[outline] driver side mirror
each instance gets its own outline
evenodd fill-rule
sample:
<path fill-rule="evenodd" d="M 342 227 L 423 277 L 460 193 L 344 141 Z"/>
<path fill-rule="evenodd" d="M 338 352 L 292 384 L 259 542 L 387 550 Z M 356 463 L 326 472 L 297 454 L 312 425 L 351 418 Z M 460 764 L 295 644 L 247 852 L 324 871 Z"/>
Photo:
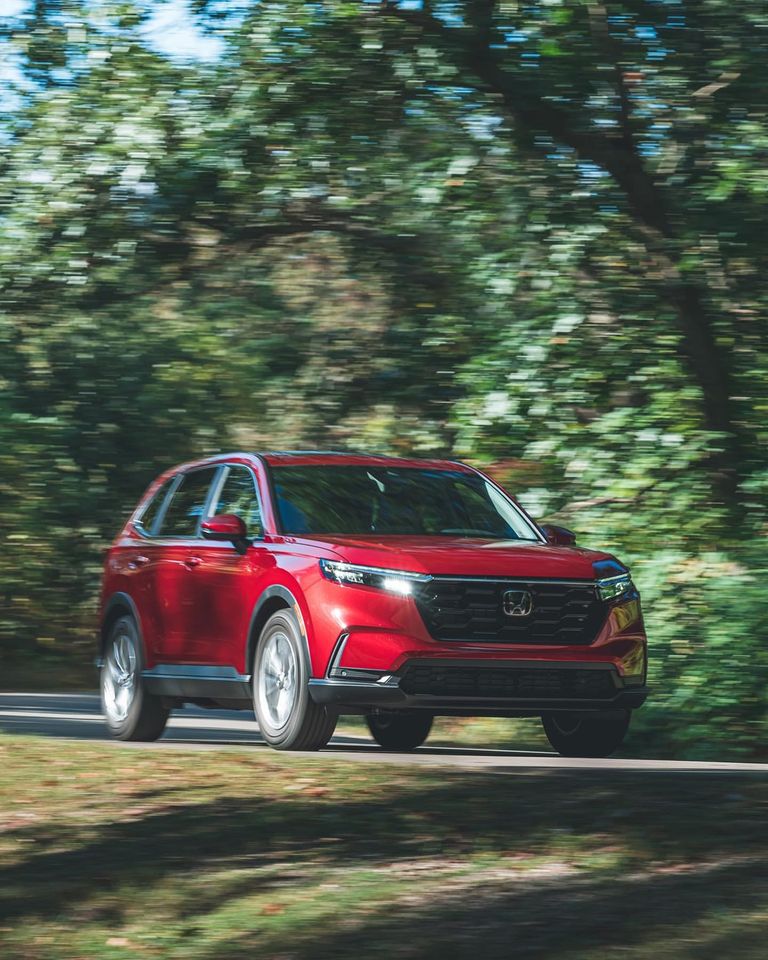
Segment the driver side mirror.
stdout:
<path fill-rule="evenodd" d="M 205 540 L 231 542 L 238 552 L 244 554 L 249 544 L 246 525 L 242 518 L 233 514 L 219 514 L 202 521 L 201 526 L 201 535 Z"/>
<path fill-rule="evenodd" d="M 555 545 L 566 546 L 571 546 L 575 544 L 576 540 L 576 534 L 570 530 L 564 527 L 555 525 L 545 524 L 539 527 L 544 534 L 548 543 Z"/>

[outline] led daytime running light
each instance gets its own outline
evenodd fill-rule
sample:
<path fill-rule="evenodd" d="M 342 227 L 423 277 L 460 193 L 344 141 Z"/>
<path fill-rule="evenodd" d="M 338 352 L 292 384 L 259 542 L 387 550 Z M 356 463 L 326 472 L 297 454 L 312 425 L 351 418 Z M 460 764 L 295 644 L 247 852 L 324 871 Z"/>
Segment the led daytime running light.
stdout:
<path fill-rule="evenodd" d="M 427 574 L 373 567 L 320 559 L 319 564 L 324 577 L 336 583 L 348 585 L 362 585 L 382 589 L 388 592 L 406 596 L 411 594 L 416 583 L 429 581 L 431 577 Z"/>

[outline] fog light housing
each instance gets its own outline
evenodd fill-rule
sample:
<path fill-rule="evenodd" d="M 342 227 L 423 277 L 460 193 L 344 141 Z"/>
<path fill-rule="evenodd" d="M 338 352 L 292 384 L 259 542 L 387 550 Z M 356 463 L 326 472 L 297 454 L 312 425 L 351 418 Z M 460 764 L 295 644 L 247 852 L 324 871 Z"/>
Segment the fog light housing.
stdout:
<path fill-rule="evenodd" d="M 646 680 L 647 660 L 645 647 L 640 643 L 636 643 L 625 656 L 621 658 L 622 675 L 625 686 L 642 686 Z"/>

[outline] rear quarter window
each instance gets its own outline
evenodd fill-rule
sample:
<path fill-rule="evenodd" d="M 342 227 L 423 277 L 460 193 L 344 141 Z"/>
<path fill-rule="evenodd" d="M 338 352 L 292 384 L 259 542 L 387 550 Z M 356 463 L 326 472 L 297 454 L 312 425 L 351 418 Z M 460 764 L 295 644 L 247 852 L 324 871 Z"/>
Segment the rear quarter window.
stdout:
<path fill-rule="evenodd" d="M 151 536 L 171 485 L 174 479 L 173 477 L 168 479 L 162 484 L 144 507 L 134 525 L 143 533 Z"/>

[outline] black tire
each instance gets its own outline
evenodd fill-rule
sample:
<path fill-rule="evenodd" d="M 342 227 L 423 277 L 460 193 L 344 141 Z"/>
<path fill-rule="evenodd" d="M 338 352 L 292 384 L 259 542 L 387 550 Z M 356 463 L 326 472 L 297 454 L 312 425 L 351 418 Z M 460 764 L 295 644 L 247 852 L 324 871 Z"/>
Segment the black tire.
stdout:
<path fill-rule="evenodd" d="M 100 681 L 102 709 L 109 732 L 113 738 L 125 741 L 140 741 L 149 742 L 157 740 L 165 729 L 170 711 L 160 698 L 148 692 L 141 675 L 144 665 L 143 647 L 136 623 L 132 616 L 126 615 L 116 620 L 110 629 L 105 646 Z"/>
<path fill-rule="evenodd" d="M 366 717 L 369 729 L 375 741 L 386 750 L 402 752 L 413 750 L 423 744 L 430 732 L 433 722 L 433 715 L 419 711 L 377 711 Z"/>
<path fill-rule="evenodd" d="M 273 614 L 263 628 L 254 657 L 253 672 L 253 690 L 254 710 L 262 736 L 271 747 L 281 750 L 300 751 L 313 751 L 324 747 L 333 735 L 338 717 L 329 713 L 324 706 L 316 704 L 310 697 L 308 683 L 310 672 L 305 646 L 296 617 L 287 607 Z M 289 668 L 276 675 L 272 667 L 272 656 L 284 656 Z M 274 699 L 276 689 L 278 701 L 283 692 L 289 698 L 284 719 Z M 277 688 L 279 676 L 284 686 Z"/>
<path fill-rule="evenodd" d="M 614 753 L 621 745 L 629 728 L 631 715 L 631 710 L 606 710 L 585 713 L 567 712 L 550 713 L 542 715 L 542 723 L 549 742 L 560 755 L 570 757 L 607 757 Z"/>

